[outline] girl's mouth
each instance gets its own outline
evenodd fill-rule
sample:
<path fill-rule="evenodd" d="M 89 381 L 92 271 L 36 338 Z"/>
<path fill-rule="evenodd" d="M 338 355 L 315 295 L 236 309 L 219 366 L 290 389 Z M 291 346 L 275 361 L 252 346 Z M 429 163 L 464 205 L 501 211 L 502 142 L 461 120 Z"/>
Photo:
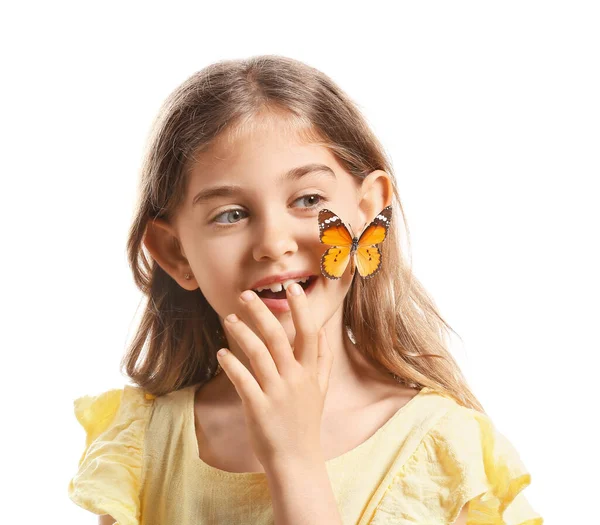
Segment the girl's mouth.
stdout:
<path fill-rule="evenodd" d="M 279 313 L 289 311 L 290 309 L 286 296 L 286 290 L 283 289 L 279 292 L 274 292 L 268 289 L 256 293 L 272 312 L 276 312 Z M 316 275 L 311 275 L 307 281 L 303 283 L 299 283 L 304 290 L 304 293 L 308 296 L 312 291 L 318 278 Z"/>

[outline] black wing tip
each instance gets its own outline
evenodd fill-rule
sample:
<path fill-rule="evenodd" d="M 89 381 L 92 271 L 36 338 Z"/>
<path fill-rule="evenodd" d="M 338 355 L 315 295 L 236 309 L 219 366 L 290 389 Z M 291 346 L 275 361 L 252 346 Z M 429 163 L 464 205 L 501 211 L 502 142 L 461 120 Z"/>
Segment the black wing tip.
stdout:
<path fill-rule="evenodd" d="M 337 215 L 332 210 L 325 208 L 321 208 L 319 211 L 319 216 L 326 213 L 330 213 L 334 215 Z"/>

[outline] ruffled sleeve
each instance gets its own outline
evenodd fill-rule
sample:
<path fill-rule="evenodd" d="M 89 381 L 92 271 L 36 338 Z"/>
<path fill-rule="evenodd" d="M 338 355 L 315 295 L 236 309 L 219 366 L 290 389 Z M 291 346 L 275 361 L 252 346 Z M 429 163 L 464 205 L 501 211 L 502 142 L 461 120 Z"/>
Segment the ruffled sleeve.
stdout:
<path fill-rule="evenodd" d="M 68 493 L 71 500 L 81 507 L 98 515 L 109 514 L 116 520 L 118 525 L 139 525 L 140 501 L 140 493 L 142 478 L 144 433 L 152 410 L 153 396 L 146 394 L 139 388 L 127 385 L 122 389 L 113 389 L 96 396 L 85 396 L 74 400 L 75 416 L 86 432 L 86 441 L 83 453 L 79 461 L 79 468 L 69 484 Z"/>
<path fill-rule="evenodd" d="M 530 505 L 522 492 L 531 482 L 531 477 L 516 450 L 509 440 L 495 428 L 489 417 L 475 410 L 457 405 L 443 416 L 425 436 L 414 452 L 393 479 L 381 500 L 371 524 L 376 525 L 413 525 L 417 523 L 445 524 L 449 525 L 454 523 L 464 505 L 468 503 L 467 525 L 543 525 L 543 519 Z"/>

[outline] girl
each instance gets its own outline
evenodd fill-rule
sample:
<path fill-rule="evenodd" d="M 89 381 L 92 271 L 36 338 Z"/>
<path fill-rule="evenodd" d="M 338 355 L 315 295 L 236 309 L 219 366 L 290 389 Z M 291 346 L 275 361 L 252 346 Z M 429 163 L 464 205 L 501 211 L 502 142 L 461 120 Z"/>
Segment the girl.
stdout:
<path fill-rule="evenodd" d="M 511 443 L 496 429 L 469 388 L 447 347 L 448 326 L 402 256 L 398 226 L 402 208 L 389 160 L 352 100 L 324 74 L 298 61 L 275 55 L 216 63 L 191 76 L 167 99 L 154 125 L 142 171 L 138 207 L 129 234 L 128 253 L 136 284 L 149 299 L 137 333 L 121 364 L 135 385 L 75 400 L 75 413 L 87 434 L 85 449 L 68 490 L 72 501 L 100 516 L 100 523 L 154 524 L 485 524 L 538 525 L 544 523 L 521 492 L 532 480 Z M 319 233 L 331 219 L 319 221 L 320 212 L 330 209 L 358 234 L 388 206 L 392 206 L 377 271 L 366 279 L 351 266 L 336 279 L 322 265 L 324 247 Z"/>

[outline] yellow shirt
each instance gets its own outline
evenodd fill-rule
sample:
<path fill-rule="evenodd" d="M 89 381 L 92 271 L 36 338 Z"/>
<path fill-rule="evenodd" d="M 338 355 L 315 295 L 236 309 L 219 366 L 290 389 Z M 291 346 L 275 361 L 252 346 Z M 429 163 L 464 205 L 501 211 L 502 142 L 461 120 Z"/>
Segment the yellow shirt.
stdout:
<path fill-rule="evenodd" d="M 468 525 L 543 525 L 543 518 L 530 507 L 522 491 L 532 480 L 514 447 L 494 426 L 487 416 L 466 407 L 430 388 L 424 388 L 368 439 L 352 450 L 326 462 L 326 467 L 344 524 L 371 525 L 433 525 L 452 524 L 465 503 L 469 502 Z M 194 425 L 194 401 L 195 385 L 155 398 L 136 387 L 127 385 L 122 389 L 114 389 L 95 396 L 85 396 L 75 400 L 75 415 L 88 436 L 76 475 L 69 482 L 68 495 L 76 504 L 96 514 L 109 514 L 121 525 L 146 525 L 273 524 L 273 512 L 265 473 L 233 473 L 212 467 L 200 459 Z"/>

